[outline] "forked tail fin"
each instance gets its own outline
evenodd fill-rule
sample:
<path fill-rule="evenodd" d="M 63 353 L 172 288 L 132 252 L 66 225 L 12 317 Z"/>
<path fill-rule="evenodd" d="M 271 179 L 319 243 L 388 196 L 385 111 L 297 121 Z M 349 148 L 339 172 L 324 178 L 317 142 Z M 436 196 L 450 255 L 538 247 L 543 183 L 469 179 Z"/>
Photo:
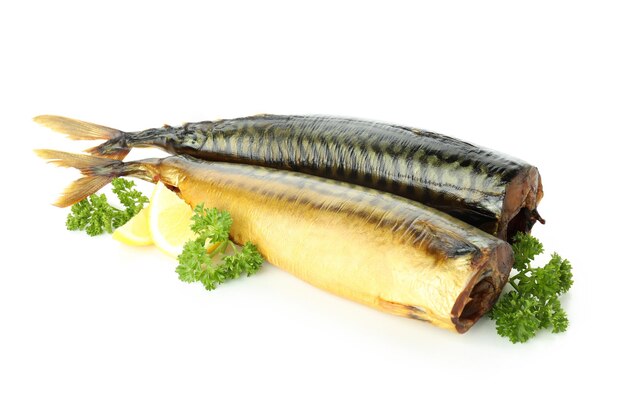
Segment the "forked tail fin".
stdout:
<path fill-rule="evenodd" d="M 105 144 L 85 150 L 90 153 L 112 159 L 122 160 L 129 153 L 130 149 L 126 144 L 127 133 L 119 130 L 83 121 L 60 116 L 48 115 L 42 115 L 34 118 L 34 121 L 55 131 L 60 133 L 64 133 L 67 137 L 73 140 L 106 140 Z"/>
<path fill-rule="evenodd" d="M 126 163 L 119 161 L 87 155 L 75 154 L 61 151 L 51 150 L 39 149 L 34 151 L 39 156 L 58 166 L 69 167 L 79 169 L 84 176 L 71 184 L 67 187 L 59 198 L 54 204 L 59 207 L 66 207 L 74 204 L 94 193 L 109 183 L 115 178 L 133 173 L 129 168 L 138 163 Z"/>

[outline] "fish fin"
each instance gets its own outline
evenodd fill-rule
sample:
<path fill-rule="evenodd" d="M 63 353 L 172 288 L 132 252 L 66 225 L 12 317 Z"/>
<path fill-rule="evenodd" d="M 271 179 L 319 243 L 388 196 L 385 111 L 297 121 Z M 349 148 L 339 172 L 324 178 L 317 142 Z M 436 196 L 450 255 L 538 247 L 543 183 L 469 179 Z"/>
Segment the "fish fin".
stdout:
<path fill-rule="evenodd" d="M 430 321 L 427 311 L 423 307 L 403 304 L 386 300 L 380 297 L 379 297 L 377 301 L 381 309 L 392 314 L 406 317 L 423 321 Z"/>
<path fill-rule="evenodd" d="M 42 158 L 58 166 L 69 167 L 79 169 L 84 176 L 70 184 L 54 204 L 59 207 L 66 207 L 74 204 L 94 193 L 112 181 L 114 178 L 125 175 L 127 165 L 123 162 L 89 155 L 75 154 L 61 151 L 42 149 L 38 149 L 34 152 Z"/>
<path fill-rule="evenodd" d="M 127 133 L 119 130 L 87 122 L 60 116 L 48 115 L 42 115 L 34 117 L 34 121 L 55 131 L 66 134 L 67 137 L 74 140 L 106 140 L 107 142 L 95 147 L 87 149 L 86 152 L 98 156 L 106 157 L 110 159 L 123 160 L 131 150 L 126 144 Z"/>
<path fill-rule="evenodd" d="M 80 178 L 72 183 L 65 189 L 61 195 L 53 204 L 58 207 L 68 207 L 75 204 L 93 194 L 112 181 L 113 178 L 98 176 L 86 176 Z"/>
<path fill-rule="evenodd" d="M 120 137 L 124 135 L 123 131 L 83 121 L 60 116 L 48 115 L 41 115 L 33 118 L 34 121 L 57 132 L 66 134 L 67 137 L 73 140 L 108 140 Z"/>
<path fill-rule="evenodd" d="M 94 170 L 99 167 L 109 167 L 122 164 L 122 163 L 105 158 L 88 155 L 71 153 L 62 151 L 45 149 L 36 149 L 35 153 L 42 158 L 48 160 L 49 163 L 52 163 L 58 166 L 75 168 L 80 170 L 83 175 L 94 175 Z"/>

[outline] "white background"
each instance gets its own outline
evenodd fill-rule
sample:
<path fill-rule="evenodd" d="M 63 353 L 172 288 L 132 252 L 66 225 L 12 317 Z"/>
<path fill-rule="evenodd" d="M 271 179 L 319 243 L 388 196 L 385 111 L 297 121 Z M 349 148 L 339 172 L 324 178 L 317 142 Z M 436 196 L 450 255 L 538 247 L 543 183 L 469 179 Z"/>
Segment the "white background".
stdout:
<path fill-rule="evenodd" d="M 625 30 L 623 10 L 608 2 L 524 2 L 517 6 L 493 2 L 445 2 L 407 7 L 389 0 L 374 7 L 363 2 L 343 5 L 338 2 L 225 4 L 175 2 L 167 8 L 149 2 L 53 2 L 4 4 L 0 19 L 2 167 L 0 289 L 0 416 L 275 415 L 544 415 L 548 412 L 594 412 L 594 416 L 623 413 L 623 345 L 624 254 Z M 572 322 L 566 335 L 543 334 L 525 345 L 513 345 L 498 336 L 491 321 L 483 320 L 462 336 L 419 322 L 387 315 L 327 294 L 267 264 L 259 275 L 224 285 L 213 292 L 177 281 L 174 261 L 153 248 L 127 248 L 109 237 L 93 238 L 64 230 L 66 211 L 49 205 L 77 173 L 47 165 L 30 151 L 37 147 L 78 150 L 94 144 L 74 143 L 30 121 L 37 114 L 60 114 L 131 131 L 192 121 L 260 114 L 333 114 L 388 121 L 444 133 L 520 157 L 540 167 L 546 194 L 540 209 L 548 224 L 534 228 L 545 247 L 573 261 L 576 284 L 563 301 Z M 144 156 L 134 150 L 128 158 Z"/>

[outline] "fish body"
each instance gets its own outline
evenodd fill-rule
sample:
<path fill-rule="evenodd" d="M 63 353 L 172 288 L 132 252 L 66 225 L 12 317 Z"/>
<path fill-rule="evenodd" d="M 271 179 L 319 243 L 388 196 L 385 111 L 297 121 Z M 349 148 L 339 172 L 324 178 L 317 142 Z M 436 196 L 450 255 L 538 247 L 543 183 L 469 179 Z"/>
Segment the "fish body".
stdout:
<path fill-rule="evenodd" d="M 414 128 L 363 120 L 322 116 L 297 116 L 261 115 L 235 119 L 190 123 L 177 127 L 167 127 L 127 133 L 96 125 L 56 116 L 40 116 L 35 120 L 79 139 L 92 139 L 97 135 L 89 126 L 105 129 L 101 138 L 110 140 L 89 150 L 94 155 L 123 158 L 131 147 L 157 147 L 173 154 L 185 154 L 204 160 L 243 163 L 299 172 L 355 184 L 384 191 L 426 204 L 503 239 L 510 239 L 518 231 L 528 232 L 540 217 L 535 209 L 543 194 L 540 176 L 535 167 L 521 160 L 450 137 Z"/>
<path fill-rule="evenodd" d="M 230 212 L 234 221 L 231 230 L 232 239 L 238 243 L 252 241 L 268 261 L 315 286 L 341 296 L 390 313 L 421 320 L 461 333 L 467 331 L 494 303 L 507 280 L 512 264 L 512 251 L 509 244 L 463 222 L 417 202 L 381 191 L 304 174 L 250 165 L 203 161 L 183 156 L 128 162 L 115 161 L 86 155 L 75 155 L 57 151 L 38 151 L 41 156 L 60 165 L 79 168 L 85 176 L 68 188 L 57 204 L 67 207 L 115 177 L 128 175 L 154 182 L 161 181 L 192 207 L 200 203 Z"/>

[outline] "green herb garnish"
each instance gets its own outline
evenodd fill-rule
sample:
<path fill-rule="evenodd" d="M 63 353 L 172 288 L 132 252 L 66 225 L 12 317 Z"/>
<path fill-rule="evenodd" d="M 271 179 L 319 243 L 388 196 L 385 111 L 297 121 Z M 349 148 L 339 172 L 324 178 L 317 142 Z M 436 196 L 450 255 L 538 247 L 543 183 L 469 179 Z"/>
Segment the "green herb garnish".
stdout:
<path fill-rule="evenodd" d="M 569 290 L 573 284 L 571 266 L 570 262 L 553 253 L 549 262 L 542 267 L 531 268 L 530 264 L 538 254 L 544 253 L 543 245 L 535 238 L 527 234 L 519 233 L 514 238 L 513 248 L 514 256 L 514 268 L 519 272 L 508 280 L 512 290 L 502 296 L 489 313 L 489 317 L 496 322 L 497 333 L 504 337 L 508 337 L 512 343 L 525 342 L 536 334 L 538 330 L 551 328 L 552 333 L 559 333 L 565 331 L 568 326 L 568 318 L 558 298 Z"/>
<path fill-rule="evenodd" d="M 124 210 L 119 209 L 109 204 L 105 195 L 103 194 L 98 195 L 94 194 L 73 205 L 66 221 L 67 230 L 84 230 L 88 235 L 93 236 L 99 235 L 105 233 L 112 233 L 113 230 L 123 225 L 141 210 L 146 202 L 147 204 L 149 199 L 134 188 L 134 182 L 121 178 L 112 179 L 113 192 L 118 198 L 120 202 L 125 208 Z"/>
<path fill-rule="evenodd" d="M 215 209 L 205 209 L 203 204 L 199 204 L 194 210 L 191 228 L 199 237 L 186 243 L 182 252 L 178 257 L 179 264 L 176 269 L 180 280 L 187 282 L 201 282 L 207 290 L 212 290 L 225 281 L 240 277 L 244 273 L 249 276 L 257 271 L 263 263 L 263 259 L 257 249 L 252 243 L 246 242 L 240 250 L 229 238 L 229 233 L 232 223 L 232 219 L 229 213 Z M 209 254 L 205 246 L 206 242 L 219 245 Z M 230 247 L 234 253 L 226 256 L 226 250 Z"/>

